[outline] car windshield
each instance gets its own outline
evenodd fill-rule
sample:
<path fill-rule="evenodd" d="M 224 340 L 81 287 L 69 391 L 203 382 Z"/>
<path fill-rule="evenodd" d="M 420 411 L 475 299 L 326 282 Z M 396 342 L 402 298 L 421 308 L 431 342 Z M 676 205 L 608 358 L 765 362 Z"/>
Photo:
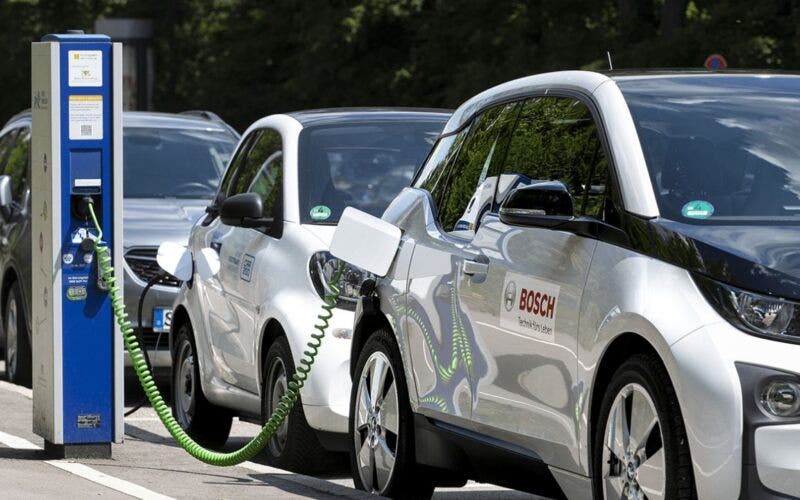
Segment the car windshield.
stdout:
<path fill-rule="evenodd" d="M 749 221 L 800 222 L 800 81 L 800 77 L 785 76 L 704 75 L 700 76 L 634 78 L 617 82 L 632 114 L 642 146 L 662 217 L 677 221 L 699 224 L 714 223 L 732 224 Z"/>
<path fill-rule="evenodd" d="M 367 121 L 311 126 L 301 131 L 299 147 L 299 185 L 301 218 L 303 223 L 316 224 L 336 224 L 345 207 L 351 206 L 379 217 L 396 195 L 405 187 L 409 185 L 417 169 L 424 160 L 446 122 L 446 115 L 440 119 L 434 118 L 418 119 L 410 118 L 394 121 Z"/>
<path fill-rule="evenodd" d="M 124 196 L 128 198 L 212 198 L 216 192 L 219 181 L 237 141 L 236 137 L 226 131 L 195 129 L 152 128 L 126 127 L 124 131 Z"/>

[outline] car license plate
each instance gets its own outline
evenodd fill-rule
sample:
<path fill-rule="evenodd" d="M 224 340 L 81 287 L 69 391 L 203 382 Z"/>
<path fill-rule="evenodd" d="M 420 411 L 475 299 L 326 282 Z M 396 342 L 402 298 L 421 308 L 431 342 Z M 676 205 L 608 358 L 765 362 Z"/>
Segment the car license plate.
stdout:
<path fill-rule="evenodd" d="M 153 324 L 153 331 L 158 332 L 167 332 L 170 330 L 172 318 L 172 309 L 166 308 L 154 308 L 152 326 Z"/>

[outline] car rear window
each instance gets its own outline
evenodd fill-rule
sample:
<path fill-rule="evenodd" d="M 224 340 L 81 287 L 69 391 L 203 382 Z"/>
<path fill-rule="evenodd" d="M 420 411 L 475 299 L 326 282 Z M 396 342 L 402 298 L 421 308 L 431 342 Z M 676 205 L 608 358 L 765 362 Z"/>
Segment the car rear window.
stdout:
<path fill-rule="evenodd" d="M 221 176 L 236 145 L 237 140 L 232 134 L 222 131 L 186 129 L 131 127 L 125 127 L 124 132 L 124 197 L 132 198 L 212 198 L 216 192 Z"/>

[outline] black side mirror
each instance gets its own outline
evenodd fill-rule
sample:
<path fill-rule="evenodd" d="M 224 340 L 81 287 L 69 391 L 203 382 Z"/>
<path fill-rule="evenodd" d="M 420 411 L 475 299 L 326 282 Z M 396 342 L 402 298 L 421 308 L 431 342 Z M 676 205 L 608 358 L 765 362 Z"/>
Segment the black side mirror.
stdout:
<path fill-rule="evenodd" d="M 559 181 L 548 181 L 522 186 L 512 191 L 502 204 L 499 210 L 500 219 L 505 223 L 517 225 L 529 225 L 547 227 L 552 227 L 574 218 L 574 206 L 572 197 L 565 185 Z"/>
<path fill-rule="evenodd" d="M 623 230 L 593 217 L 583 216 L 575 216 L 572 197 L 564 184 L 558 181 L 549 181 L 519 187 L 510 193 L 499 209 L 499 217 L 502 222 L 511 225 L 546 228 L 568 232 L 585 237 L 603 240 L 619 246 L 630 247 L 629 237 Z M 598 187 L 598 191 L 602 193 L 605 187 Z"/>
<path fill-rule="evenodd" d="M 262 200 L 260 195 L 256 193 L 241 193 L 229 197 L 223 202 L 220 211 L 221 220 L 224 224 L 232 226 L 255 228 L 270 226 L 271 219 L 262 218 Z"/>

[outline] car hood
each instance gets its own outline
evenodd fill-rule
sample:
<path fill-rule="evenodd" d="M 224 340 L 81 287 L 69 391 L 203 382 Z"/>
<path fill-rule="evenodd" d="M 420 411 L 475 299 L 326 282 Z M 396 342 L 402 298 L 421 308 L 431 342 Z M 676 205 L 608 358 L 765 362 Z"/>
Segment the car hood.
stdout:
<path fill-rule="evenodd" d="M 123 220 L 124 244 L 125 248 L 145 246 L 158 246 L 163 242 L 168 241 L 186 245 L 188 241 L 189 234 L 194 223 L 203 216 L 209 200 L 199 199 L 131 199 L 126 198 L 123 203 Z"/>
<path fill-rule="evenodd" d="M 661 219 L 655 224 L 666 258 L 689 269 L 741 288 L 800 300 L 800 226 L 742 225 L 697 225 L 680 223 Z"/>

